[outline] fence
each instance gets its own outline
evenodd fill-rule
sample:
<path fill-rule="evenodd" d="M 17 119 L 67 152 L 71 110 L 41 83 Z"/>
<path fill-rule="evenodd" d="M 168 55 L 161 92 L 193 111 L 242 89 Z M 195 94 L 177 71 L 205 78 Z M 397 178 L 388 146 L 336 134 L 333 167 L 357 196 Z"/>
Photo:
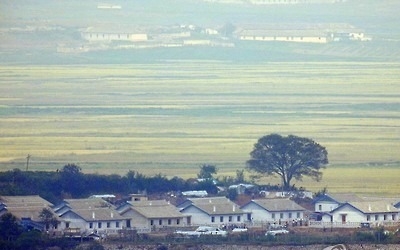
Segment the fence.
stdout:
<path fill-rule="evenodd" d="M 400 221 L 390 221 L 370 222 L 333 222 L 313 221 L 309 221 L 309 225 L 310 227 L 321 228 L 349 228 L 370 227 L 378 227 L 382 226 L 385 227 L 400 226 Z"/>

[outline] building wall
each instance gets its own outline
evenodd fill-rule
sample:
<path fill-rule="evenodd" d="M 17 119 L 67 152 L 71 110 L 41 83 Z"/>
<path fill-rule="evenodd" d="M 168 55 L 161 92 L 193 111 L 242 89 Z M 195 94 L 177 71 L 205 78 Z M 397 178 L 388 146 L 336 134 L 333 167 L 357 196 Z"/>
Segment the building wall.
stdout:
<path fill-rule="evenodd" d="M 122 228 L 122 221 L 118 220 L 112 221 L 114 220 L 101 221 L 103 220 L 86 221 L 74 213 L 70 212 L 61 216 L 62 220 L 59 226 L 59 230 L 65 230 L 68 228 L 80 228 L 80 233 L 84 233 L 89 234 L 93 232 L 96 232 L 100 234 L 116 234 L 118 230 Z"/>
<path fill-rule="evenodd" d="M 314 211 L 317 212 L 329 212 L 337 208 L 339 204 L 334 202 L 322 201 L 320 202 L 316 202 L 315 205 Z"/>
<path fill-rule="evenodd" d="M 328 42 L 327 38 L 322 36 L 318 37 L 314 37 L 302 36 L 301 37 L 297 36 L 254 36 L 242 35 L 244 36 L 240 36 L 240 40 L 261 41 L 270 41 L 289 42 L 310 43 L 319 43 L 323 44 Z"/>
<path fill-rule="evenodd" d="M 363 222 L 367 222 L 377 224 L 379 224 L 383 222 L 398 221 L 399 218 L 398 213 L 394 212 L 385 212 L 367 213 L 363 213 L 360 211 L 348 205 L 347 205 L 333 212 L 333 222 L 342 222 L 342 221 L 344 214 L 346 218 L 346 223 L 348 222 L 350 223 L 355 222 L 359 223 Z"/>
<path fill-rule="evenodd" d="M 145 41 L 149 40 L 147 34 L 142 34 L 122 33 L 114 33 L 94 32 L 83 32 L 82 35 L 83 39 L 90 41 Z"/>
<path fill-rule="evenodd" d="M 194 225 L 208 225 L 213 224 L 217 225 L 217 223 L 211 223 L 211 217 L 206 213 L 193 206 L 191 206 L 187 208 L 184 210 L 180 212 L 185 215 L 190 215 L 191 217 L 191 223 Z"/>
<path fill-rule="evenodd" d="M 248 213 L 251 213 L 252 219 L 253 222 L 262 223 L 267 223 L 265 222 L 273 223 L 280 222 L 278 221 L 285 222 L 290 222 L 294 220 L 304 219 L 304 212 L 302 211 L 274 211 L 272 212 L 268 211 L 253 203 L 249 203 L 249 204 L 243 207 L 242 206 L 242 210 Z"/>
<path fill-rule="evenodd" d="M 255 4 L 303 4 L 322 3 L 331 3 L 344 2 L 347 0 L 249 0 L 250 3 Z"/>
<path fill-rule="evenodd" d="M 135 211 L 136 210 L 129 209 L 127 212 L 122 215 L 124 217 L 131 220 L 130 227 L 134 228 L 143 229 L 151 229 L 150 223 L 148 219 L 143 216 Z"/>

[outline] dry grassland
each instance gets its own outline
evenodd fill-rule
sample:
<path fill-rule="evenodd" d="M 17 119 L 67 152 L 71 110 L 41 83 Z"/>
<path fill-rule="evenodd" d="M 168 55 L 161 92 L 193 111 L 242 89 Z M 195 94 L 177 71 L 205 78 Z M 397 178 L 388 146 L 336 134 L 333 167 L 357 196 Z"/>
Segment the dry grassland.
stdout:
<path fill-rule="evenodd" d="M 196 175 L 199 164 L 212 163 L 219 167 L 221 175 L 234 175 L 236 169 L 242 169 L 257 138 L 270 133 L 291 134 L 311 138 L 328 148 L 330 166 L 324 174 L 323 183 L 306 182 L 300 184 L 315 190 L 327 186 L 339 191 L 351 190 L 373 192 L 374 182 L 384 192 L 390 193 L 391 189 L 399 187 L 393 176 L 399 176 L 400 156 L 398 152 L 400 144 L 400 72 L 398 63 L 273 63 L 249 65 L 208 61 L 181 61 L 156 64 L 109 65 L 43 66 L 0 66 L 0 149 L 0 170 L 24 168 L 27 154 L 32 154 L 30 168 L 34 170 L 54 170 L 69 162 L 79 163 L 85 172 L 111 173 L 124 174 L 130 169 L 148 174 L 161 173 L 186 177 Z M 375 167 L 360 168 L 371 165 Z"/>

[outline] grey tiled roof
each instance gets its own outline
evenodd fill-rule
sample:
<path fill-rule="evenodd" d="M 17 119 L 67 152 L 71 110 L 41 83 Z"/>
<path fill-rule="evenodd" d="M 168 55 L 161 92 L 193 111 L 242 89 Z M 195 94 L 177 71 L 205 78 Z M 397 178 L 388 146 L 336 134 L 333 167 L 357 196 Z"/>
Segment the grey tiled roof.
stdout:
<path fill-rule="evenodd" d="M 346 203 L 349 204 L 362 212 L 366 214 L 369 213 L 382 213 L 399 212 L 400 210 L 396 208 L 393 204 L 385 202 L 379 201 L 363 201 L 359 202 L 350 202 Z"/>
<path fill-rule="evenodd" d="M 131 208 L 142 215 L 147 218 L 181 218 L 186 216 L 184 215 L 178 211 L 178 208 L 164 200 L 147 200 L 145 201 L 141 201 L 129 202 L 130 205 L 131 203 Z"/>
<path fill-rule="evenodd" d="M 211 215 L 212 214 L 244 214 L 243 210 L 241 210 L 239 206 L 225 197 L 214 197 L 210 198 L 194 198 L 188 199 L 192 202 L 192 206 L 194 206 L 198 208 Z"/>
<path fill-rule="evenodd" d="M 260 199 L 251 201 L 262 207 L 266 210 L 271 211 L 302 211 L 307 210 L 295 202 L 289 199 L 279 198 L 275 198 L 277 199 Z"/>

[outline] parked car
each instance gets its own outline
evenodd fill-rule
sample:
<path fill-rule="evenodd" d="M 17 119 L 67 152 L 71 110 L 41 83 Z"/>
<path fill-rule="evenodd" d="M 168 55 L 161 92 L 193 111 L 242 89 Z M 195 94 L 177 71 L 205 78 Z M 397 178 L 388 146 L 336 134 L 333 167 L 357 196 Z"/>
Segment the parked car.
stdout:
<path fill-rule="evenodd" d="M 201 226 L 196 229 L 197 230 L 191 231 L 176 231 L 175 234 L 176 234 L 184 236 L 199 237 L 202 235 L 208 235 L 223 236 L 227 236 L 228 232 L 217 227 L 205 226 Z"/>
<path fill-rule="evenodd" d="M 269 235 L 275 236 L 280 235 L 289 234 L 289 231 L 287 229 L 283 228 L 276 228 L 268 230 L 265 234 L 266 236 Z"/>

